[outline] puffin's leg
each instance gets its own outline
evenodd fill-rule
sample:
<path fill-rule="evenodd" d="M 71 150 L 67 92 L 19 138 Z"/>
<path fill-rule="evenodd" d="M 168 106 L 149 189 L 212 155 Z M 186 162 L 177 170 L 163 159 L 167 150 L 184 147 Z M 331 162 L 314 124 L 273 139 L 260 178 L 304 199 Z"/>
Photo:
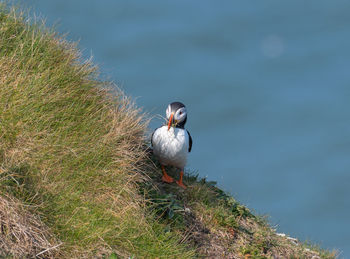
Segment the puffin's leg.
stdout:
<path fill-rule="evenodd" d="M 183 183 L 183 173 L 184 175 L 183 170 L 181 170 L 180 175 L 180 177 L 179 181 L 176 181 L 177 184 L 181 187 L 185 189 L 186 189 L 186 187 Z"/>
<path fill-rule="evenodd" d="M 167 174 L 163 165 L 161 165 L 162 170 L 163 174 L 162 179 L 163 182 L 172 183 L 174 180 L 172 177 Z"/>

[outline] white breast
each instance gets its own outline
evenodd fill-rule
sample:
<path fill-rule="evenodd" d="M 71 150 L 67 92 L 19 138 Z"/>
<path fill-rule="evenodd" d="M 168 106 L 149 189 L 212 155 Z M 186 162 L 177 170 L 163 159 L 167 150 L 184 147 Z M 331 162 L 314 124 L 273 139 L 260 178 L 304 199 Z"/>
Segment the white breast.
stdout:
<path fill-rule="evenodd" d="M 168 126 L 164 126 L 157 129 L 153 134 L 152 141 L 153 147 L 153 151 L 154 155 L 158 158 L 160 163 L 163 165 L 171 165 L 176 167 L 182 170 L 186 164 L 189 144 L 189 137 L 187 131 L 183 129 L 171 127 L 168 132 Z"/>

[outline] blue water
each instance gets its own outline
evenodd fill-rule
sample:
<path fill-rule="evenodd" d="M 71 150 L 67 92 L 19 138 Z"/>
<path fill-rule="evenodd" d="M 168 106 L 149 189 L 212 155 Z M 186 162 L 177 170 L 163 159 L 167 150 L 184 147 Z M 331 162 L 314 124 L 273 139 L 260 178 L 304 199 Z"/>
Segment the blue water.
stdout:
<path fill-rule="evenodd" d="M 329 1 L 323 0 L 297 1 L 184 1 L 114 1 L 58 0 L 54 1 L 26 0 L 25 5 L 30 6 L 35 13 L 46 17 L 48 25 L 59 24 L 57 30 L 63 33 L 69 32 L 68 39 L 80 41 L 79 46 L 84 52 L 85 58 L 93 54 L 93 59 L 101 68 L 101 77 L 113 80 L 130 95 L 136 98 L 136 103 L 152 115 L 163 114 L 168 103 L 175 100 L 181 100 L 187 105 L 189 114 L 187 126 L 195 141 L 188 166 L 191 171 L 198 171 L 201 176 L 218 181 L 218 185 L 234 195 L 237 199 L 260 214 L 269 214 L 271 225 L 276 225 L 279 232 L 284 232 L 300 239 L 315 242 L 326 248 L 339 249 L 342 258 L 350 258 L 350 115 L 350 2 L 345 0 Z M 162 121 L 157 117 L 151 122 L 150 129 L 157 127 Z"/>

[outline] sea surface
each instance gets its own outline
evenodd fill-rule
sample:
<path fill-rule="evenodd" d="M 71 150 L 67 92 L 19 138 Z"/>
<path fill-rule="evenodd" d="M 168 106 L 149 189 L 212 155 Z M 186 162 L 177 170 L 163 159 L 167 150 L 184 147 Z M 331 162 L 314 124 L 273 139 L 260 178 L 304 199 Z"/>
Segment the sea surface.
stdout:
<path fill-rule="evenodd" d="M 187 169 L 215 181 L 221 187 L 257 213 L 269 215 L 269 221 L 280 232 L 319 244 L 323 247 L 340 250 L 340 258 L 350 258 L 350 37 L 350 1 L 341 0 L 249 1 L 197 1 L 179 0 L 175 1 L 153 0 L 144 1 L 32 0 L 21 0 L 22 4 L 30 8 L 37 16 L 45 18 L 49 26 L 55 25 L 59 32 L 66 33 L 69 40 L 80 41 L 78 45 L 86 58 L 93 56 L 93 61 L 99 65 L 102 79 L 113 80 L 147 112 L 154 117 L 150 125 L 150 131 L 164 122 L 158 114 L 165 116 L 166 105 L 173 101 L 181 101 L 186 104 L 188 111 L 187 129 L 191 132 L 194 142 Z"/>

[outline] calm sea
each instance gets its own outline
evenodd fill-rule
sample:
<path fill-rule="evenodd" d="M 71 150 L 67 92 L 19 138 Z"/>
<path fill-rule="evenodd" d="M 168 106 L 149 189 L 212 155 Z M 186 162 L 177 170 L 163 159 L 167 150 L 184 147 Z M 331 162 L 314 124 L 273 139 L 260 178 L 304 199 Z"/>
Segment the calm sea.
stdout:
<path fill-rule="evenodd" d="M 187 126 L 193 137 L 194 144 L 188 168 L 211 180 L 216 180 L 220 186 L 232 194 L 241 202 L 261 214 L 269 214 L 271 225 L 276 225 L 278 230 L 303 240 L 309 240 L 327 248 L 336 248 L 342 251 L 340 257 L 350 258 L 350 38 L 350 2 L 345 0 L 329 1 L 323 0 L 267 1 L 183 1 L 125 1 L 107 0 L 101 1 L 69 0 L 22 0 L 33 12 L 46 18 L 48 25 L 58 24 L 57 30 L 63 33 L 68 32 L 68 40 L 80 41 L 79 46 L 87 57 L 93 55 L 95 63 L 100 65 L 102 77 L 113 80 L 136 100 L 137 104 L 152 115 L 164 115 L 167 104 L 175 100 L 183 101 L 187 105 L 189 114 Z M 151 122 L 150 129 L 156 128 L 163 121 L 157 117 Z"/>

